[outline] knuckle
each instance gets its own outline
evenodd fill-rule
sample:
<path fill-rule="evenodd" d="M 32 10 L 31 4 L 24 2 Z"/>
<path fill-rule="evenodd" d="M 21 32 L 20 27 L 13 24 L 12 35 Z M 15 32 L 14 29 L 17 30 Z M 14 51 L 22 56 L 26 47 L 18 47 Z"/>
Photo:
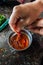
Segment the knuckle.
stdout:
<path fill-rule="evenodd" d="M 13 9 L 14 12 L 14 10 L 18 11 L 19 9 L 19 4 L 17 7 L 16 5 Z"/>
<path fill-rule="evenodd" d="M 42 35 L 43 35 L 43 29 L 40 29 L 39 34 Z"/>
<path fill-rule="evenodd" d="M 17 13 L 19 16 L 21 13 L 21 8 L 19 4 L 17 7 L 16 5 L 13 9 L 13 12 Z"/>

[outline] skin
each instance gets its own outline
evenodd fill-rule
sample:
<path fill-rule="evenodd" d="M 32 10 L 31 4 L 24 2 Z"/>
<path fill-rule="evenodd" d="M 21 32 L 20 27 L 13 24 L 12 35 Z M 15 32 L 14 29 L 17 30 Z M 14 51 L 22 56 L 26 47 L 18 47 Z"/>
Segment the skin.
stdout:
<path fill-rule="evenodd" d="M 9 24 L 11 28 L 14 32 L 19 32 L 22 28 L 26 27 L 31 31 L 38 34 L 43 35 L 43 18 L 41 19 L 38 18 L 39 16 L 43 11 L 43 5 L 42 7 L 43 4 L 41 0 L 36 0 L 36 1 L 24 4 L 19 5 L 14 7 L 12 13 L 10 17 Z M 21 18 L 20 19 L 20 20 L 17 19 Z M 16 25 L 16 30 L 15 28 Z M 41 25 L 40 26 L 40 24 L 41 24 Z M 39 28 L 40 28 L 40 29 L 39 30 Z"/>

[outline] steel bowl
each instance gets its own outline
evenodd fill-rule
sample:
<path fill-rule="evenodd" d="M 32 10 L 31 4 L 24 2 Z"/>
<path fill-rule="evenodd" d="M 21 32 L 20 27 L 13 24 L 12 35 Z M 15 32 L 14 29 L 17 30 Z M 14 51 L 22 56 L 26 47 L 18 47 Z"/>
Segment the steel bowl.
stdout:
<path fill-rule="evenodd" d="M 9 37 L 8 38 L 8 44 L 9 46 L 12 50 L 13 51 L 17 50 L 15 51 L 21 51 L 25 50 L 30 47 L 30 46 L 32 42 L 32 35 L 28 30 L 24 29 L 22 31 L 21 29 L 21 33 L 26 34 L 29 40 L 29 44 L 28 47 L 27 47 L 23 49 L 18 50 L 18 49 L 13 48 L 9 41 L 10 37 L 14 35 L 14 36 L 18 33 L 11 33 Z"/>

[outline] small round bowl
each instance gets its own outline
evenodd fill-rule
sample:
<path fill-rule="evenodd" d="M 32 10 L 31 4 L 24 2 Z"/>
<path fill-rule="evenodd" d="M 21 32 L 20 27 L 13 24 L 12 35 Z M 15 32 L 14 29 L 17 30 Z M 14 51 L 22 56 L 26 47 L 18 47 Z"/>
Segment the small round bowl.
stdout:
<path fill-rule="evenodd" d="M 29 43 L 27 47 L 23 49 L 19 49 L 19 50 L 12 47 L 12 46 L 9 41 L 10 37 L 14 35 L 15 37 L 16 33 L 11 33 L 8 39 L 8 44 L 10 48 L 14 51 L 16 50 L 17 51 L 21 51 L 25 50 L 30 47 L 30 46 L 32 42 L 32 35 L 28 30 L 24 29 L 20 31 L 25 34 L 26 34 L 29 40 Z"/>

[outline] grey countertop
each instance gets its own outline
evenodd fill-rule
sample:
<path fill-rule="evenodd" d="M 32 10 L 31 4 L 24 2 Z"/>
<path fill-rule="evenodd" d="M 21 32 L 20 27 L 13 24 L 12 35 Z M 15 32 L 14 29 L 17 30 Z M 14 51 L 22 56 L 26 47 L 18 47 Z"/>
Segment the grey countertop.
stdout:
<path fill-rule="evenodd" d="M 6 26 L 6 28 L 1 31 L 0 34 L 0 50 L 1 48 L 2 52 L 0 52 L 0 65 L 4 65 L 2 64 L 7 65 L 39 65 L 41 61 L 41 59 L 43 55 L 43 36 L 40 36 L 36 34 L 33 35 L 33 41 L 31 46 L 29 46 L 31 47 L 26 50 L 21 52 L 16 52 L 16 51 L 13 53 L 11 53 L 11 50 L 8 45 L 7 40 L 7 39 L 11 32 L 12 34 L 12 31 L 11 30 L 9 26 L 10 25 Z M 0 13 L 3 14 L 4 14 L 8 19 L 12 11 L 12 8 L 11 7 L 1 6 L 0 7 Z M 4 49 L 4 50 L 3 51 L 3 49 Z"/>

